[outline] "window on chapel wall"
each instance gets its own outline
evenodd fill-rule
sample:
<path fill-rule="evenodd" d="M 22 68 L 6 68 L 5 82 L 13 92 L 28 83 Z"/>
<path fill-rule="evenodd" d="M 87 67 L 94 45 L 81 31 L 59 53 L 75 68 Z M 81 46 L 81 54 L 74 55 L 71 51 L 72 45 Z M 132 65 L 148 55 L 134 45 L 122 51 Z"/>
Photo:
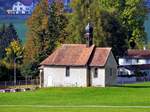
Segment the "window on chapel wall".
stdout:
<path fill-rule="evenodd" d="M 66 67 L 66 77 L 69 77 L 70 75 L 70 67 Z"/>
<path fill-rule="evenodd" d="M 98 76 L 98 68 L 94 68 L 94 78 L 97 78 Z"/>

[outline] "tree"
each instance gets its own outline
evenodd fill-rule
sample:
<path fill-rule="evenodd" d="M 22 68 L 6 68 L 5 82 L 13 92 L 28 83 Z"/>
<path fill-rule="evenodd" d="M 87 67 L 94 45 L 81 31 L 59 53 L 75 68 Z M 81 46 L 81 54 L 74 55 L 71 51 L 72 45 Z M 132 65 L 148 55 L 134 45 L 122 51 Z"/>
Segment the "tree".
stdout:
<path fill-rule="evenodd" d="M 6 39 L 6 41 L 8 41 L 9 44 L 12 40 L 19 40 L 16 29 L 15 28 L 13 24 L 11 22 L 6 29 L 6 31 L 4 35 L 4 36 Z"/>
<path fill-rule="evenodd" d="M 19 40 L 17 33 L 13 24 L 10 23 L 7 27 L 4 23 L 0 30 L 0 59 L 3 59 L 4 58 L 6 54 L 5 49 L 6 48 L 9 46 L 10 42 L 12 42 L 14 40 Z"/>
<path fill-rule="evenodd" d="M 0 29 L 0 59 L 2 59 L 4 57 L 5 53 L 5 45 L 4 34 L 6 31 L 6 25 L 4 23 Z"/>
<path fill-rule="evenodd" d="M 13 78 L 14 62 L 15 58 L 19 56 L 23 56 L 23 48 L 20 42 L 15 40 L 14 39 L 6 49 L 5 47 L 6 52 L 6 56 L 1 60 L 0 61 L 0 80 L 12 80 Z M 21 65 L 22 59 L 18 59 L 17 61 L 16 59 L 16 63 L 20 63 Z M 17 73 L 18 71 L 17 75 L 19 74 L 19 70 L 20 66 L 17 66 Z"/>
<path fill-rule="evenodd" d="M 116 17 L 117 17 L 115 8 L 110 7 L 108 8 L 105 7 L 112 3 L 112 1 L 110 2 L 103 0 L 89 0 L 88 2 L 84 0 L 75 0 L 77 1 L 73 1 L 72 7 L 74 11 L 68 18 L 69 18 L 69 23 L 66 29 L 66 30 L 68 34 L 68 38 L 65 40 L 69 43 L 85 43 L 84 34 L 85 33 L 84 30 L 88 22 L 91 22 L 94 28 L 94 44 L 97 46 L 108 46 L 113 48 L 113 51 L 116 56 L 120 56 L 124 54 L 127 48 L 126 35 L 124 29 L 117 19 Z"/>
<path fill-rule="evenodd" d="M 2 62 L 0 60 L 0 81 L 5 81 L 9 80 L 9 82 L 12 78 L 13 80 L 13 75 L 12 77 L 13 73 L 13 69 L 8 69 L 6 65 Z"/>
<path fill-rule="evenodd" d="M 14 64 L 14 61 L 16 57 L 23 56 L 23 50 L 24 50 L 20 42 L 15 40 L 13 40 L 10 44 L 5 50 L 6 52 L 6 56 L 3 60 L 3 61 L 8 67 L 9 68 L 13 68 Z"/>
<path fill-rule="evenodd" d="M 39 4 L 37 4 L 37 5 L 31 16 L 27 21 L 27 25 L 29 30 L 28 31 L 27 36 L 27 40 L 25 44 L 25 62 L 27 63 L 31 60 L 35 60 L 36 56 L 38 55 L 39 51 L 42 47 L 43 47 L 45 46 L 40 44 L 45 44 L 46 42 L 45 43 L 46 38 L 45 40 L 46 31 L 48 27 L 48 5 L 47 0 L 41 0 Z"/>
<path fill-rule="evenodd" d="M 124 29 L 121 25 L 117 20 L 114 15 L 115 14 L 111 14 L 107 12 L 103 12 L 101 18 L 102 22 L 101 22 L 102 24 L 101 25 L 103 29 L 102 31 L 104 32 L 105 38 L 105 45 L 103 46 L 107 46 L 112 47 L 112 51 L 114 54 L 114 56 L 123 56 L 126 52 L 128 47 L 127 44 L 127 40 L 126 35 L 124 31 Z"/>
<path fill-rule="evenodd" d="M 1 28 L 0 29 L 0 80 L 11 80 L 13 77 L 10 75 L 13 74 L 13 63 L 14 57 L 18 55 L 18 50 L 19 52 L 18 46 L 22 46 L 19 44 L 21 44 L 18 38 L 17 33 L 14 26 L 12 25 L 14 24 L 9 24 L 8 26 L 4 24 L 3 24 Z"/>
<path fill-rule="evenodd" d="M 146 34 L 144 30 L 144 23 L 146 16 L 146 10 L 144 6 L 144 2 L 146 1 L 143 0 L 125 0 L 125 5 L 124 9 L 120 14 L 120 19 L 122 24 L 126 27 L 127 31 L 127 35 L 129 42 L 132 40 L 134 40 L 136 44 L 136 48 L 143 48 L 143 44 L 144 46 L 146 39 L 147 41 L 146 36 Z"/>
<path fill-rule="evenodd" d="M 38 66 L 42 60 L 46 58 L 57 46 L 62 40 L 61 41 L 60 35 L 63 35 L 63 30 L 65 22 L 65 17 L 62 12 L 62 6 L 61 2 L 56 2 L 54 1 L 50 4 L 48 4 L 47 0 L 41 0 L 39 4 L 36 7 L 32 15 L 27 22 L 27 23 L 29 30 L 27 38 L 27 42 L 25 44 L 25 55 L 24 66 L 28 66 L 30 64 L 35 64 L 32 66 L 37 67 L 33 70 L 36 70 L 32 73 L 38 73 Z M 30 74 L 28 71 L 31 71 L 32 65 L 25 70 L 25 71 L 27 70 L 27 74 Z M 32 74 L 32 75 L 36 75 L 34 74 Z"/>
<path fill-rule="evenodd" d="M 85 43 L 84 34 L 85 27 L 88 23 L 90 17 L 90 21 L 94 27 L 94 40 L 95 44 L 99 46 L 99 45 L 103 43 L 103 38 L 104 38 L 102 30 L 102 27 L 98 24 L 101 24 L 100 18 L 101 8 L 100 2 L 97 0 L 90 0 L 89 3 L 85 0 L 73 0 L 72 3 L 73 13 L 72 13 L 68 15 L 69 24 L 68 24 L 66 29 L 67 35 L 66 42 L 69 43 Z M 100 39 L 95 39 L 98 38 Z"/>

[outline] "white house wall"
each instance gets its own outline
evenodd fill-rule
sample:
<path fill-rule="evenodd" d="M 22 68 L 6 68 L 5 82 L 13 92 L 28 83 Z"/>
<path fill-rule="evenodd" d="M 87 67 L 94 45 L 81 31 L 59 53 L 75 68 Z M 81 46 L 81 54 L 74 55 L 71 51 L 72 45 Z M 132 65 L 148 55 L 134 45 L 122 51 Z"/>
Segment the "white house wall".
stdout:
<path fill-rule="evenodd" d="M 150 64 L 150 59 L 144 58 L 146 59 L 142 58 L 137 58 L 139 59 L 135 58 L 119 58 L 119 65 L 135 65 L 146 64 Z"/>
<path fill-rule="evenodd" d="M 108 58 L 107 62 L 105 66 L 105 85 L 107 86 L 112 85 L 116 85 L 117 77 L 117 63 L 112 53 L 113 52 L 111 52 Z M 110 69 L 112 69 L 112 73 L 109 72 L 111 72 Z"/>
<path fill-rule="evenodd" d="M 70 68 L 70 76 L 68 77 L 66 77 L 66 68 L 64 67 L 44 67 L 44 87 L 54 87 L 69 86 L 85 87 L 86 87 L 87 83 L 86 78 L 86 68 Z M 50 86 L 48 82 L 49 78 L 53 79 L 51 80 L 51 84 Z"/>
<path fill-rule="evenodd" d="M 117 64 L 115 59 L 112 53 L 113 52 L 111 52 L 108 58 L 107 62 L 105 66 L 105 69 L 104 67 L 100 68 L 98 68 L 98 77 L 95 78 L 94 75 L 94 68 L 95 68 L 94 66 L 91 70 L 91 76 L 92 82 L 91 80 L 92 86 L 99 86 L 103 87 L 113 85 L 115 85 L 117 80 Z M 112 75 L 110 75 L 110 69 L 112 69 Z"/>
<path fill-rule="evenodd" d="M 100 68 L 98 69 L 98 73 L 97 77 L 94 77 L 94 68 L 92 68 L 91 71 L 91 84 L 92 86 L 96 86 L 105 87 L 105 69 L 104 68 Z"/>

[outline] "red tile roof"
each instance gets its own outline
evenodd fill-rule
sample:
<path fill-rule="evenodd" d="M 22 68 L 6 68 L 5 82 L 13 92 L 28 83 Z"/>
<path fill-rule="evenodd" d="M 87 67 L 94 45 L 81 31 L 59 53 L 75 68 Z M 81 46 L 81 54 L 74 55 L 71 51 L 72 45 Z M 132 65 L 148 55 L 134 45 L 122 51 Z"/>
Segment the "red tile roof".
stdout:
<path fill-rule="evenodd" d="M 134 50 L 131 49 L 129 50 L 128 51 L 127 56 L 129 57 L 142 58 L 150 58 L 150 50 L 142 50 L 132 49 Z"/>
<path fill-rule="evenodd" d="M 107 60 L 109 54 L 111 50 L 110 48 L 95 48 L 95 46 L 93 45 L 90 47 L 86 47 L 86 45 L 84 44 L 65 44 L 60 48 L 59 48 L 54 52 L 39 65 L 56 65 L 73 66 L 84 66 L 88 64 L 89 60 L 91 60 L 90 66 L 104 66 Z"/>
<path fill-rule="evenodd" d="M 105 66 L 106 63 L 111 50 L 111 48 L 96 48 L 94 52 L 92 60 L 90 64 L 90 66 Z"/>
<path fill-rule="evenodd" d="M 88 48 L 87 49 L 86 45 L 78 44 L 65 44 L 60 48 L 58 49 L 53 53 L 46 59 L 40 64 L 43 65 L 63 65 L 72 66 L 70 65 L 74 66 L 72 65 L 77 66 L 81 66 L 86 65 L 94 48 L 94 45 Z"/>

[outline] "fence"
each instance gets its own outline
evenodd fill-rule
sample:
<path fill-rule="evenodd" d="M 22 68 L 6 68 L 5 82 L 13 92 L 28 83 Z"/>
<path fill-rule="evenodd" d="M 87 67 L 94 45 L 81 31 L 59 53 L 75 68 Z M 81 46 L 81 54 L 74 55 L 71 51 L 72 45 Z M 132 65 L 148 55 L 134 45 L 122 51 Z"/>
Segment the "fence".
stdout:
<path fill-rule="evenodd" d="M 34 79 L 30 80 L 17 80 L 15 84 L 14 81 L 1 81 L 0 84 L 0 89 L 7 88 L 25 88 L 23 87 L 28 88 L 35 87 L 39 87 L 39 81 L 40 83 L 39 79 Z"/>

